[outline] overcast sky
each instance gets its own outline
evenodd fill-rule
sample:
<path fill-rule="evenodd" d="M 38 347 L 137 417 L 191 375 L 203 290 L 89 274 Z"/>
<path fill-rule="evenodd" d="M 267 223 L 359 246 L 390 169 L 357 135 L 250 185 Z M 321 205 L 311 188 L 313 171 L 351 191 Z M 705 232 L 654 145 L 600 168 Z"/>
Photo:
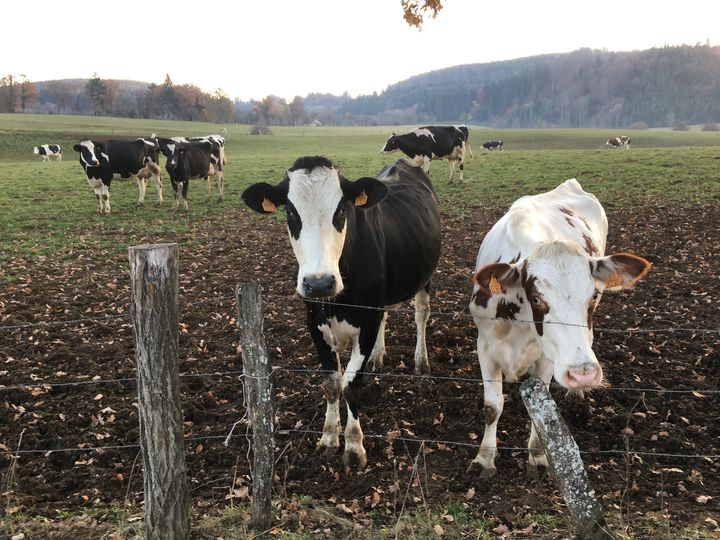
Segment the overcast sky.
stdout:
<path fill-rule="evenodd" d="M 701 43 L 720 44 L 720 4 L 715 0 L 543 0 L 448 0 L 436 19 L 427 21 L 421 31 L 406 25 L 399 0 L 251 0 L 195 2 L 163 2 L 136 0 L 64 2 L 37 0 L 29 3 L 14 1 L 3 4 L 0 28 L 0 75 L 25 74 L 32 80 L 91 77 L 96 72 L 102 79 L 131 79 L 161 84 L 168 73 L 175 84 L 194 84 L 209 92 L 221 87 L 231 98 L 256 99 L 272 94 L 290 99 L 313 92 L 368 94 L 416 74 L 460 64 L 489 62 L 548 53 L 572 51 L 582 47 L 620 51 L 644 49 L 656 46 Z"/>

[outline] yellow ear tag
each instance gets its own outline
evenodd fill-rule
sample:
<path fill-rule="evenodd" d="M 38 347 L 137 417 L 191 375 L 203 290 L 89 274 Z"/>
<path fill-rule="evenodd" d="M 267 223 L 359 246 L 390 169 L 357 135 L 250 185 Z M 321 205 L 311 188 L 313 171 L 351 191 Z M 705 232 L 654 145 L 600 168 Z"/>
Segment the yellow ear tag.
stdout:
<path fill-rule="evenodd" d="M 362 206 L 366 204 L 368 200 L 368 198 L 367 194 L 363 191 L 356 197 L 355 202 L 355 206 Z"/>
<path fill-rule="evenodd" d="M 493 295 L 502 293 L 503 292 L 502 287 L 498 281 L 495 276 L 492 276 L 488 286 L 490 290 Z"/>
<path fill-rule="evenodd" d="M 264 197 L 262 203 L 262 207 L 264 211 L 269 212 L 275 212 L 277 209 L 275 204 L 270 201 L 267 197 Z"/>
<path fill-rule="evenodd" d="M 617 287 L 622 286 L 623 282 L 621 277 L 618 273 L 614 273 L 610 276 L 609 276 L 604 285 L 608 288 L 613 288 Z"/>

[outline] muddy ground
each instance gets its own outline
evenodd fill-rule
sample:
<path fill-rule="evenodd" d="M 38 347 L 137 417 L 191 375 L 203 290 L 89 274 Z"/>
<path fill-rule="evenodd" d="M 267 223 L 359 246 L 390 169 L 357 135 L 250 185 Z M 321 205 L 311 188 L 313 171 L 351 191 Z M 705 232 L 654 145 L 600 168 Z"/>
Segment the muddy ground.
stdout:
<path fill-rule="evenodd" d="M 121 246 L 162 240 L 180 242 L 180 363 L 187 459 L 194 506 L 201 513 L 226 507 L 230 494 L 239 502 L 247 498 L 247 439 L 235 436 L 225 448 L 222 440 L 244 413 L 233 294 L 234 285 L 250 280 L 262 283 L 267 345 L 274 366 L 288 369 L 274 373 L 278 420 L 276 490 L 282 501 L 305 495 L 335 506 L 339 513 L 368 527 L 394 523 L 399 513 L 431 505 L 453 504 L 485 509 L 488 521 L 514 529 L 526 514 L 560 515 L 565 512 L 554 483 L 528 484 L 524 475 L 528 421 L 515 384 L 505 384 L 506 405 L 499 427 L 498 477 L 486 481 L 465 469 L 476 453 L 483 429 L 482 389 L 481 376 L 475 353 L 476 330 L 467 311 L 471 273 L 480 239 L 505 208 L 476 206 L 461 216 L 444 213 L 444 251 L 435 281 L 428 341 L 432 375 L 413 379 L 414 322 L 409 307 L 389 315 L 386 368 L 368 378 L 365 388 L 363 425 L 369 462 L 367 470 L 348 476 L 343 472 L 341 455 L 326 457 L 315 452 L 316 432 L 322 430 L 324 403 L 319 374 L 303 372 L 317 368 L 301 302 L 293 295 L 295 265 L 283 225 L 237 212 L 221 224 L 197 222 L 192 237 L 116 239 Z M 720 519 L 720 345 L 719 209 L 659 205 L 634 208 L 606 205 L 610 226 L 608 251 L 631 251 L 653 261 L 653 271 L 631 291 L 605 295 L 595 317 L 595 349 L 604 366 L 608 387 L 591 392 L 584 401 L 566 400 L 560 388 L 553 391 L 578 444 L 604 511 L 616 521 L 658 520 L 679 530 L 688 524 L 712 533 Z M 132 329 L 128 313 L 129 285 L 127 256 L 87 250 L 61 258 L 16 258 L 1 271 L 20 278 L 0 289 L 0 410 L 3 507 L 7 513 L 55 517 L 87 508 L 119 507 L 142 501 Z M 285 529 L 304 528 L 299 517 L 284 521 Z M 420 453 L 418 440 L 428 441 Z"/>

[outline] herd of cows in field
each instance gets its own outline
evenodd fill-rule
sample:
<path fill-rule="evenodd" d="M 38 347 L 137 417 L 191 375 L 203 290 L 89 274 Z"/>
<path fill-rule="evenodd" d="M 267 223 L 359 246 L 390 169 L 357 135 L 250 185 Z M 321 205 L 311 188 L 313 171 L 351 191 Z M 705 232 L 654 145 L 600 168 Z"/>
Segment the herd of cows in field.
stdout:
<path fill-rule="evenodd" d="M 344 455 L 345 468 L 366 467 L 367 459 L 359 417 L 361 402 L 360 386 L 368 366 L 381 367 L 385 352 L 385 326 L 389 307 L 414 299 L 417 337 L 414 361 L 417 374 L 430 370 L 425 337 L 430 311 L 431 282 L 440 258 L 442 241 L 439 203 L 427 170 L 432 159 L 449 159 L 451 182 L 457 161 L 461 183 L 465 151 L 469 149 L 469 133 L 464 126 L 425 126 L 403 135 L 390 135 L 381 152 L 401 151 L 408 157 L 382 169 L 379 174 L 352 181 L 343 177 L 328 158 L 318 156 L 299 157 L 275 185 L 263 182 L 250 185 L 241 195 L 246 206 L 264 215 L 284 207 L 289 238 L 298 265 L 296 291 L 306 302 L 308 328 L 325 375 L 322 386 L 326 400 L 326 416 L 318 447 L 330 450 L 340 447 L 340 399 L 344 398 L 347 412 Z M 470 310 L 478 330 L 477 349 L 484 385 L 485 432 L 477 455 L 471 463 L 484 478 L 495 475 L 496 430 L 503 408 L 502 380 L 511 381 L 532 373 L 548 384 L 553 378 L 566 389 L 579 390 L 600 386 L 604 375 L 593 350 L 592 316 L 604 292 L 630 288 L 652 268 L 649 261 L 630 253 L 605 254 L 608 225 L 605 211 L 595 196 L 587 192 L 572 178 L 548 192 L 520 197 L 487 233 L 481 243 L 475 264 Z M 225 162 L 223 137 L 212 135 L 207 137 L 164 139 L 155 137 L 118 141 L 84 140 L 74 146 L 91 185 L 95 189 L 100 212 L 110 212 L 109 188 L 112 177 L 137 177 L 143 200 L 145 179 L 153 177 L 162 198 L 158 153 L 165 154 L 177 205 L 180 184 L 186 209 L 188 179 L 215 175 L 222 198 L 222 167 Z M 528 444 L 528 475 L 534 479 L 548 463 L 533 424 Z M 629 148 L 630 139 L 620 137 L 606 141 L 609 146 Z M 343 371 L 338 355 L 350 345 L 351 357 Z M 484 148 L 503 149 L 503 141 L 489 141 Z"/>

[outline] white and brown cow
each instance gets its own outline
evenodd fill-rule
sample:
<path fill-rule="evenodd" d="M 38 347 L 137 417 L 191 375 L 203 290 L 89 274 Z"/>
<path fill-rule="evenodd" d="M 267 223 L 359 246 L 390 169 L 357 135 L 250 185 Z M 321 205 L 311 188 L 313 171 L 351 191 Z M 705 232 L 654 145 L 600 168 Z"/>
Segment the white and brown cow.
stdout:
<path fill-rule="evenodd" d="M 613 291 L 631 287 L 648 272 L 651 266 L 646 259 L 627 253 L 604 256 L 608 224 L 604 210 L 594 195 L 585 192 L 575 179 L 570 179 L 551 191 L 518 199 L 483 239 L 478 254 L 470 309 L 478 329 L 477 350 L 484 383 L 485 433 L 478 453 L 470 466 L 481 466 L 483 478 L 495 475 L 496 429 L 503 407 L 502 380 L 515 381 L 527 374 L 537 375 L 548 385 L 553 377 L 565 388 L 579 390 L 599 386 L 603 378 L 602 369 L 593 351 L 592 316 L 605 289 Z M 528 478 L 538 479 L 539 467 L 547 467 L 547 460 L 533 425 L 529 441 Z"/>
<path fill-rule="evenodd" d="M 629 137 L 625 136 L 621 136 L 615 137 L 607 140 L 606 145 L 612 148 L 622 148 L 629 149 L 632 141 Z"/>
<path fill-rule="evenodd" d="M 56 144 L 46 144 L 33 148 L 33 153 L 42 157 L 43 162 L 48 161 L 50 156 L 54 156 L 57 161 L 62 161 L 63 156 L 61 146 Z"/>

